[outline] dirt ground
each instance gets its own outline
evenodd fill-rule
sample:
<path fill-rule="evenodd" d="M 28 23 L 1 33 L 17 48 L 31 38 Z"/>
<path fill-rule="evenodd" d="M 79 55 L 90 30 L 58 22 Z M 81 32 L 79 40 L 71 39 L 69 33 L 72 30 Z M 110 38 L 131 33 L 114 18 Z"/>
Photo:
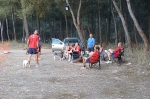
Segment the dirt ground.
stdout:
<path fill-rule="evenodd" d="M 25 54 L 25 50 L 21 48 L 10 48 L 9 53 L 5 58 L 3 62 L 1 62 L 0 75 L 0 99 L 150 99 L 150 71 L 142 66 L 125 63 L 120 66 L 116 64 L 106 64 L 102 60 L 101 65 L 101 69 L 99 70 L 95 67 L 89 70 L 87 64 L 87 69 L 82 69 L 82 63 L 71 63 L 66 60 L 61 61 L 58 59 L 54 61 L 52 56 L 51 49 L 47 48 L 43 48 L 41 56 L 40 65 L 39 67 L 35 67 L 35 62 L 32 56 L 31 68 L 22 68 L 22 60 L 26 60 L 28 56 Z"/>

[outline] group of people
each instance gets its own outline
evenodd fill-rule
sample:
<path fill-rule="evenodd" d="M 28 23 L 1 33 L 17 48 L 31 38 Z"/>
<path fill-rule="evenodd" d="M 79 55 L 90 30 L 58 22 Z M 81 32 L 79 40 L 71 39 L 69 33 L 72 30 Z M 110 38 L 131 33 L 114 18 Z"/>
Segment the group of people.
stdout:
<path fill-rule="evenodd" d="M 87 42 L 89 42 L 87 44 L 87 48 L 89 52 L 89 56 L 87 57 L 83 57 L 83 63 L 84 69 L 86 67 L 86 63 L 93 63 L 99 60 L 99 56 L 104 53 L 105 53 L 107 54 L 108 60 L 106 63 L 112 63 L 111 58 L 112 57 L 116 58 L 119 57 L 120 53 L 121 52 L 119 51 L 124 49 L 121 42 L 118 43 L 118 47 L 114 49 L 104 50 L 107 52 L 104 52 L 102 45 L 100 44 L 97 46 L 95 46 L 95 39 L 94 39 L 92 34 L 90 34 L 90 37 Z"/>
<path fill-rule="evenodd" d="M 89 53 L 89 56 L 87 57 L 82 56 L 82 59 L 84 68 L 86 67 L 86 63 L 93 62 L 95 62 L 99 60 L 99 58 L 100 54 L 104 51 L 102 45 L 100 44 L 97 46 L 95 46 L 95 38 L 94 40 L 92 33 L 91 35 L 90 33 L 89 38 L 87 41 L 87 49 Z M 27 42 L 28 52 L 29 56 L 28 57 L 28 63 L 30 64 L 32 54 L 35 54 L 36 66 L 37 68 L 39 65 L 39 61 L 38 63 L 40 53 L 41 51 L 41 42 L 37 29 L 36 31 L 35 29 L 34 34 L 30 35 Z M 63 52 L 63 56 L 66 58 L 68 58 L 68 61 L 71 61 L 71 59 L 79 58 L 81 54 L 81 48 L 77 41 L 76 43 L 71 45 L 68 43 L 67 42 L 66 48 Z M 120 43 L 119 41 L 118 46 L 116 49 L 110 49 L 106 51 L 106 53 L 108 57 L 109 60 L 105 63 L 112 63 L 111 58 L 112 57 L 118 57 L 119 55 L 119 51 L 123 49 L 121 41 Z M 77 56 L 74 56 L 75 55 Z"/>
<path fill-rule="evenodd" d="M 81 55 L 81 48 L 78 42 L 77 42 L 74 44 L 71 45 L 68 42 L 66 46 L 66 49 L 64 50 L 64 55 L 63 56 L 64 56 L 64 58 L 67 58 L 68 57 L 68 61 L 71 61 L 71 59 L 75 59 L 75 58 L 78 58 Z M 76 56 L 73 55 L 76 55 Z M 76 57 L 76 56 L 78 56 Z"/>

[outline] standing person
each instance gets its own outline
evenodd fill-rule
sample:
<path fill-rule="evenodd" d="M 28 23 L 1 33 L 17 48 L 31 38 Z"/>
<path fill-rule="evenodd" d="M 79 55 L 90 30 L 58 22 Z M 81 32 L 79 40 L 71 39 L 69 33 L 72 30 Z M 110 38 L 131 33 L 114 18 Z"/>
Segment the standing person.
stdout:
<path fill-rule="evenodd" d="M 87 42 L 87 48 L 89 52 L 94 51 L 95 41 L 95 39 L 94 39 L 92 34 L 89 35 L 90 37 Z"/>
<path fill-rule="evenodd" d="M 41 51 L 42 45 L 41 38 L 39 36 L 38 47 L 38 59 L 41 60 L 40 55 L 41 55 Z"/>
<path fill-rule="evenodd" d="M 36 62 L 36 67 L 40 66 L 39 65 L 38 60 L 38 51 L 37 53 L 38 49 L 38 43 L 39 39 L 38 32 L 36 29 L 33 34 L 29 36 L 27 43 L 28 51 L 29 56 L 28 57 L 29 67 L 30 65 L 31 57 L 34 53 Z"/>

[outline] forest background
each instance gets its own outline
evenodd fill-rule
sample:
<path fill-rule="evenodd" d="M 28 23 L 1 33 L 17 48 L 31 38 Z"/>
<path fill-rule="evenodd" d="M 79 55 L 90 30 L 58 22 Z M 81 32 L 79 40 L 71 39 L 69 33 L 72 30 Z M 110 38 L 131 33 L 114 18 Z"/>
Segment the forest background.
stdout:
<path fill-rule="evenodd" d="M 91 33 L 93 34 L 97 44 L 103 44 L 104 47 L 113 44 L 117 45 L 117 42 L 122 41 L 126 49 L 127 54 L 125 55 L 128 57 L 136 57 L 138 62 L 142 63 L 149 62 L 149 56 L 150 28 L 150 0 L 0 0 L 0 26 L 1 32 L 0 39 L 3 44 L 3 41 L 17 41 L 25 43 L 28 36 L 33 33 L 35 29 L 39 30 L 40 37 L 44 43 L 50 43 L 52 38 L 57 38 L 61 40 L 67 37 L 79 37 L 86 45 L 86 41 Z M 65 9 L 67 6 L 68 10 Z"/>

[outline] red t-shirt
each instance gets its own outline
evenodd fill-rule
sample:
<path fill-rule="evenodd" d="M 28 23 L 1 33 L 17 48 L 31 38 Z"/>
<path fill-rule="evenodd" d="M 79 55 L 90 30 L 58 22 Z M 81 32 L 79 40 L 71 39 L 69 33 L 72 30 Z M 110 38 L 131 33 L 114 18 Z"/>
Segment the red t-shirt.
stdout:
<path fill-rule="evenodd" d="M 39 36 L 35 34 L 31 34 L 33 35 L 30 35 L 28 39 L 29 41 L 29 48 L 38 48 L 38 46 Z"/>
<path fill-rule="evenodd" d="M 72 47 L 70 46 L 69 45 L 67 50 L 69 51 L 72 50 Z"/>
<path fill-rule="evenodd" d="M 76 53 L 80 54 L 81 47 L 79 46 L 75 47 L 75 50 L 79 52 Z"/>
<path fill-rule="evenodd" d="M 93 62 L 91 63 L 98 61 L 100 53 L 99 51 L 95 51 L 90 58 L 90 62 Z"/>
<path fill-rule="evenodd" d="M 114 57 L 118 57 L 120 54 L 120 50 L 124 50 L 123 49 L 122 45 L 121 47 L 117 47 L 114 51 Z"/>

